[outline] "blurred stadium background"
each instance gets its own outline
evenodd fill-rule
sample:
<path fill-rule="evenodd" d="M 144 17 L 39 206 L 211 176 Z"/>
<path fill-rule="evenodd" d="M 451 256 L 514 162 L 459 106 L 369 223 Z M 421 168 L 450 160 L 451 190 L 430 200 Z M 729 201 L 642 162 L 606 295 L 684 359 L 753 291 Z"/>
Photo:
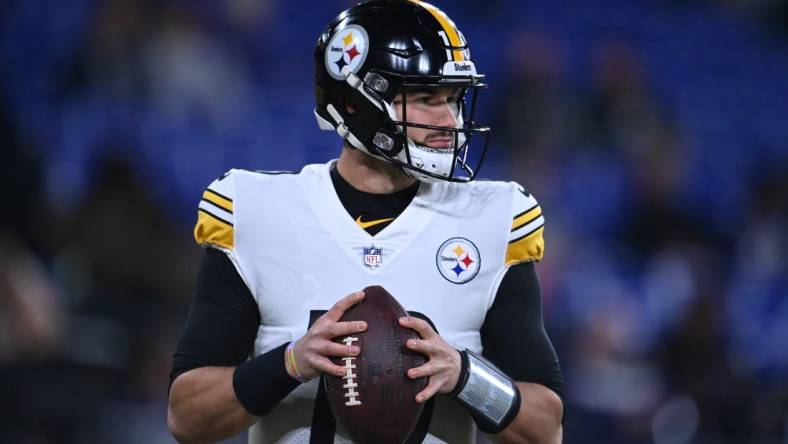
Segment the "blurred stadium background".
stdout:
<path fill-rule="evenodd" d="M 539 198 L 547 216 L 547 256 L 539 267 L 544 289 L 546 323 L 562 360 L 568 392 L 565 432 L 566 443 L 788 443 L 788 2 L 777 0 L 493 0 L 482 2 L 465 0 L 437 3 L 460 25 L 491 88 L 483 93 L 480 117 L 493 125 L 491 156 L 483 176 L 517 179 Z M 208 0 L 7 0 L 0 4 L 0 181 L 7 194 L 0 233 L 0 443 L 169 443 L 165 419 L 170 354 L 187 310 L 200 251 L 190 238 L 201 188 L 231 166 L 253 169 L 298 169 L 304 163 L 325 161 L 338 155 L 338 138 L 318 131 L 312 115 L 312 48 L 321 29 L 350 1 Z"/>

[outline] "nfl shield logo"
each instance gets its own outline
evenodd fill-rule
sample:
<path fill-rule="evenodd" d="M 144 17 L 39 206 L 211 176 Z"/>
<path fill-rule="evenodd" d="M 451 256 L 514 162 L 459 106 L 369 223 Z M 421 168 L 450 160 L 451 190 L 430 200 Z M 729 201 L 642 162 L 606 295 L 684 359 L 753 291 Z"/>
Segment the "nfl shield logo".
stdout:
<path fill-rule="evenodd" d="M 381 265 L 382 255 L 381 249 L 373 246 L 368 248 L 366 247 L 363 248 L 363 255 L 364 265 L 370 268 L 375 268 Z"/>

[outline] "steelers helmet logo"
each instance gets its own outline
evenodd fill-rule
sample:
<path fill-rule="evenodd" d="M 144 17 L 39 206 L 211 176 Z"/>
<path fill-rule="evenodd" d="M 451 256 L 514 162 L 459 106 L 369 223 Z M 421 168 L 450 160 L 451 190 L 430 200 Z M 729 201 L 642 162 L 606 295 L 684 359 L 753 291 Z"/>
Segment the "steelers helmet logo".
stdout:
<path fill-rule="evenodd" d="M 436 257 L 436 264 L 439 271 L 444 278 L 453 283 L 458 284 L 464 284 L 475 278 L 480 269 L 481 258 L 477 247 L 469 240 L 464 238 L 456 237 L 445 241 L 439 248 Z"/>
<path fill-rule="evenodd" d="M 332 77 L 337 80 L 345 80 L 345 76 L 342 75 L 342 69 L 347 65 L 353 73 L 358 72 L 363 64 L 367 56 L 369 48 L 369 40 L 368 35 L 364 28 L 358 25 L 348 25 L 332 37 L 328 44 L 325 54 L 325 62 L 327 70 Z"/>

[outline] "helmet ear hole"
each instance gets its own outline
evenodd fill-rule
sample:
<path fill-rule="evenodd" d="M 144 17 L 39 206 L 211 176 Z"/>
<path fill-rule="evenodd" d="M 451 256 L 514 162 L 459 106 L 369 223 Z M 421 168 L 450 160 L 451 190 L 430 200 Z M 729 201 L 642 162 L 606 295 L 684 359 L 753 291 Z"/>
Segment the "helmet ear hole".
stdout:
<path fill-rule="evenodd" d="M 382 132 L 377 132 L 373 139 L 373 143 L 377 149 L 389 153 L 393 152 L 394 146 L 394 139 L 386 134 Z"/>
<path fill-rule="evenodd" d="M 375 134 L 373 138 L 373 145 L 378 151 L 386 156 L 396 156 L 402 151 L 406 140 L 404 134 L 383 129 Z"/>

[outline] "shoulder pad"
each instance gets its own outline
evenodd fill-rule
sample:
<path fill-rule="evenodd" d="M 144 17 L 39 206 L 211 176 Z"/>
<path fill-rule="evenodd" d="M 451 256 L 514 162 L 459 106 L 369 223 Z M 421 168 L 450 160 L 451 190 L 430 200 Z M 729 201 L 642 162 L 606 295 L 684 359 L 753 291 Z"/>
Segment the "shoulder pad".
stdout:
<path fill-rule="evenodd" d="M 522 262 L 538 261 L 542 259 L 544 252 L 544 241 L 543 234 L 545 221 L 542 214 L 542 210 L 535 198 L 520 185 L 512 181 L 512 222 L 506 254 L 506 264 L 511 265 Z"/>

